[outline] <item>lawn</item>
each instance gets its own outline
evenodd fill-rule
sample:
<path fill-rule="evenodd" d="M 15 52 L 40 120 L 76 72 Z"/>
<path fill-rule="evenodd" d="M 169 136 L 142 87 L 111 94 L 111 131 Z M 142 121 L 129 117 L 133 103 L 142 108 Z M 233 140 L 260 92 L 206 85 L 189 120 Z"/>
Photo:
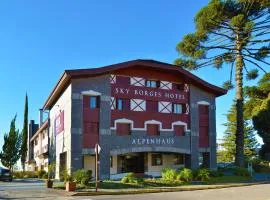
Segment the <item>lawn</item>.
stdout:
<path fill-rule="evenodd" d="M 209 181 L 207 181 L 207 184 L 211 184 L 226 183 L 234 183 L 247 182 L 252 180 L 252 177 L 248 177 L 238 176 L 233 175 L 231 176 L 227 176 L 215 177 L 211 177 Z"/>
<path fill-rule="evenodd" d="M 143 183 L 136 183 L 138 182 L 130 183 L 123 183 L 120 181 L 104 181 L 99 183 L 99 188 L 104 189 L 130 189 L 149 188 L 168 187 L 176 187 L 186 185 L 192 185 L 192 183 L 184 183 L 180 181 L 171 181 L 173 182 L 164 181 L 161 179 L 145 179 Z M 220 177 L 211 177 L 209 181 L 199 183 L 204 185 L 207 184 L 215 184 L 234 183 L 238 183 L 247 182 L 253 179 L 249 177 L 235 176 L 224 176 Z M 95 182 L 91 182 L 88 186 L 77 184 L 77 189 L 94 189 L 95 187 Z M 63 184 L 58 184 L 53 187 L 56 189 L 65 189 L 65 185 Z"/>

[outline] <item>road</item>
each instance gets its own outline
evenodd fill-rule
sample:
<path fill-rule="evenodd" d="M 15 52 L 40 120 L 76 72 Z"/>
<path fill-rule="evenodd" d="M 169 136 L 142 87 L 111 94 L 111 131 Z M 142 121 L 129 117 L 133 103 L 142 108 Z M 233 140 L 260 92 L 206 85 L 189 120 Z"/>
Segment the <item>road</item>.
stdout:
<path fill-rule="evenodd" d="M 7 182 L 0 182 L 0 199 L 40 199 L 48 200 L 69 199 L 94 200 L 143 200 L 147 199 L 160 200 L 221 200 L 270 200 L 270 184 L 230 188 L 195 191 L 176 192 L 160 193 L 149 194 L 129 195 L 106 196 L 84 197 L 72 197 L 63 195 L 63 193 L 57 191 L 47 190 L 44 187 L 44 183 L 39 181 L 15 181 L 11 183 Z"/>

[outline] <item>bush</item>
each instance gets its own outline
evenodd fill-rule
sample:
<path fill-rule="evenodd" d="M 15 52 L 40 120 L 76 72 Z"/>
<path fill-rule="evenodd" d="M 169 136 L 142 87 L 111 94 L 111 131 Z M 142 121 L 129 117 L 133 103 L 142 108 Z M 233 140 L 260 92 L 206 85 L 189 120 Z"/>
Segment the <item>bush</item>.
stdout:
<path fill-rule="evenodd" d="M 19 179 L 26 178 L 37 178 L 38 176 L 37 177 L 37 172 L 35 171 L 23 171 L 25 172 L 21 171 L 14 171 L 13 173 L 13 177 L 16 178 L 21 178 Z"/>
<path fill-rule="evenodd" d="M 139 177 L 136 179 L 136 183 L 140 185 L 143 185 L 144 183 L 144 178 L 143 177 Z"/>
<path fill-rule="evenodd" d="M 74 174 L 74 178 L 77 184 L 78 183 L 79 183 L 83 185 L 88 185 L 92 179 L 92 172 L 91 170 L 87 170 L 86 172 L 83 170 L 77 170 Z"/>
<path fill-rule="evenodd" d="M 133 173 L 129 173 L 121 179 L 121 182 L 124 183 L 134 183 L 136 180 L 135 174 Z"/>
<path fill-rule="evenodd" d="M 46 171 L 44 170 L 39 170 L 37 173 L 38 178 L 43 178 L 44 174 L 46 174 Z"/>
<path fill-rule="evenodd" d="M 220 177 L 224 176 L 224 173 L 220 170 L 211 170 L 210 173 L 210 177 Z"/>
<path fill-rule="evenodd" d="M 174 181 L 176 179 L 177 175 L 177 173 L 175 169 L 170 168 L 167 168 L 163 169 L 161 173 L 162 179 L 166 180 L 167 181 Z"/>
<path fill-rule="evenodd" d="M 64 170 L 61 170 L 60 173 L 60 181 L 62 181 L 66 182 L 69 176 L 68 172 L 65 168 Z"/>
<path fill-rule="evenodd" d="M 42 175 L 42 179 L 48 179 L 48 173 L 46 172 Z"/>
<path fill-rule="evenodd" d="M 210 178 L 210 173 L 208 169 L 204 168 L 200 169 L 199 168 L 198 173 L 196 179 L 196 180 L 203 181 L 208 181 Z"/>
<path fill-rule="evenodd" d="M 76 182 L 77 183 L 82 183 L 82 180 L 85 178 L 86 174 L 84 170 L 82 169 L 75 171 L 74 174 L 74 178 Z"/>
<path fill-rule="evenodd" d="M 245 168 L 237 167 L 234 173 L 234 174 L 238 176 L 249 177 L 250 175 L 247 169 Z"/>
<path fill-rule="evenodd" d="M 192 170 L 188 169 L 189 168 L 185 168 L 183 169 L 179 172 L 177 176 L 177 180 L 179 180 L 185 182 L 189 182 L 191 181 L 193 177 Z"/>

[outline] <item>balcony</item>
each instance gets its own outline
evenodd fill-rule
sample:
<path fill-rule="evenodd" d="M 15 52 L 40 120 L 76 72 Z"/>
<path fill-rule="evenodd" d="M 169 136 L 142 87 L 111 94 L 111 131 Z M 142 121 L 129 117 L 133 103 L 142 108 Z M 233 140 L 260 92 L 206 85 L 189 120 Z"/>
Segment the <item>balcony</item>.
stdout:
<path fill-rule="evenodd" d="M 48 145 L 46 145 L 42 147 L 41 150 L 38 155 L 39 158 L 44 158 L 48 157 Z"/>

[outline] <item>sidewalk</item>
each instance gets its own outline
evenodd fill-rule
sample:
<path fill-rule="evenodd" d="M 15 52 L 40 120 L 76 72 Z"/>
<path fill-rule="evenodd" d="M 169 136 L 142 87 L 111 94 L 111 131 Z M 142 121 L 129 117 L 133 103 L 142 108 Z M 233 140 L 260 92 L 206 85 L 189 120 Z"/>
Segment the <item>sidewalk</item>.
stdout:
<path fill-rule="evenodd" d="M 167 187 L 151 188 L 131 189 L 99 189 L 99 191 L 95 193 L 95 189 L 85 189 L 78 191 L 74 192 L 70 192 L 66 195 L 73 196 L 87 196 L 108 195 L 115 195 L 134 194 L 153 193 L 166 192 L 187 191 L 203 190 L 210 189 L 219 189 L 223 188 L 236 187 L 249 186 L 261 184 L 269 184 L 270 182 L 268 181 L 262 181 L 264 182 L 260 182 L 240 183 L 227 184 L 207 185 L 191 185 L 175 187 Z"/>

